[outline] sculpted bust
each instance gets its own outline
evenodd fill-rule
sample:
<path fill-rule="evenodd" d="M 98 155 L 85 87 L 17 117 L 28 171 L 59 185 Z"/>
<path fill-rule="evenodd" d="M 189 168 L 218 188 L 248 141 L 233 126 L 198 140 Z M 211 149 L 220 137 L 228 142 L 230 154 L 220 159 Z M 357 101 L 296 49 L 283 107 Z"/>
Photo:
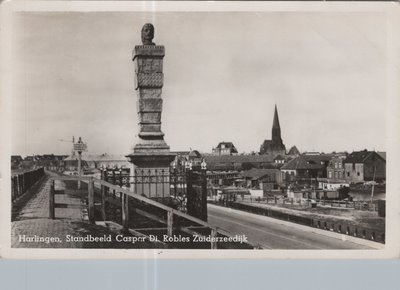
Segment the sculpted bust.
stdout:
<path fill-rule="evenodd" d="M 146 23 L 143 27 L 141 31 L 141 37 L 143 45 L 155 45 L 154 41 L 153 43 L 152 41 L 154 37 L 154 26 L 150 23 Z"/>

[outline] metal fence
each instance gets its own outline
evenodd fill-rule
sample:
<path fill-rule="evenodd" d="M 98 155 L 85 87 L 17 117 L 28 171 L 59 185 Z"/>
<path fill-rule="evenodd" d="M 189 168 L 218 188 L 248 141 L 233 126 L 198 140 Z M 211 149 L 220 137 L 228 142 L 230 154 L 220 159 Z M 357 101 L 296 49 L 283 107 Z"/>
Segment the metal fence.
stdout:
<path fill-rule="evenodd" d="M 59 207 L 61 204 L 56 201 L 56 195 L 60 193 L 55 189 L 55 180 L 70 181 L 82 181 L 88 184 L 87 195 L 88 218 L 90 223 L 96 223 L 96 212 L 100 206 L 103 216 L 99 219 L 106 224 L 115 224 L 110 222 L 105 210 L 108 203 L 112 203 L 119 208 L 121 215 L 121 219 L 117 224 L 121 223 L 120 231 L 137 236 L 141 236 L 150 242 L 149 234 L 159 236 L 159 241 L 164 240 L 160 237 L 168 236 L 168 242 L 164 245 L 172 247 L 174 243 L 174 237 L 180 234 L 191 237 L 191 242 L 185 244 L 193 246 L 197 244 L 193 240 L 193 236 L 204 238 L 205 248 L 212 249 L 224 249 L 228 248 L 249 249 L 253 249 L 254 246 L 246 242 L 234 242 L 234 236 L 225 231 L 215 227 L 200 219 L 175 209 L 153 199 L 138 194 L 121 186 L 115 185 L 108 182 L 91 177 L 77 176 L 55 176 L 51 178 L 51 183 L 49 197 L 49 219 L 56 219 L 55 208 Z M 160 224 L 161 228 L 150 227 L 145 229 L 131 227 L 133 214 L 133 219 L 139 215 L 156 222 Z M 96 195 L 96 188 L 101 188 L 101 196 Z M 104 196 L 106 192 L 115 196 L 116 198 Z M 228 239 L 227 243 L 224 239 Z"/>
<path fill-rule="evenodd" d="M 169 169 L 134 169 L 132 176 L 129 168 L 107 167 L 101 168 L 101 179 L 114 185 L 117 185 L 125 189 L 129 189 L 138 194 L 151 198 L 174 208 L 180 211 L 202 220 L 207 221 L 207 174 L 205 169 L 197 170 L 189 169 L 185 170 Z M 105 195 L 108 196 L 118 197 L 113 190 L 110 192 L 106 190 Z"/>
<path fill-rule="evenodd" d="M 372 229 L 354 225 L 343 220 L 338 220 L 334 221 L 308 217 L 296 215 L 268 208 L 259 207 L 248 204 L 239 203 L 231 201 L 221 201 L 212 203 L 244 211 L 288 221 L 304 225 L 322 229 L 352 236 L 382 243 L 385 243 L 385 230 Z"/>
<path fill-rule="evenodd" d="M 38 168 L 38 169 L 18 174 L 15 175 L 11 177 L 11 194 L 12 202 L 13 202 L 18 198 L 24 194 L 30 188 L 45 175 L 44 168 Z"/>
<path fill-rule="evenodd" d="M 235 197 L 228 197 L 227 200 L 230 201 L 242 201 L 252 203 L 258 203 L 271 204 L 291 206 L 291 205 L 298 206 L 304 205 L 309 206 L 314 202 L 319 206 L 329 207 L 336 208 L 345 208 L 357 210 L 370 211 L 378 211 L 378 200 L 374 200 L 372 203 L 369 201 L 358 201 L 338 200 L 322 199 L 316 200 L 297 198 L 287 198 L 275 196 L 273 197 L 261 197 L 241 196 L 239 195 Z"/>

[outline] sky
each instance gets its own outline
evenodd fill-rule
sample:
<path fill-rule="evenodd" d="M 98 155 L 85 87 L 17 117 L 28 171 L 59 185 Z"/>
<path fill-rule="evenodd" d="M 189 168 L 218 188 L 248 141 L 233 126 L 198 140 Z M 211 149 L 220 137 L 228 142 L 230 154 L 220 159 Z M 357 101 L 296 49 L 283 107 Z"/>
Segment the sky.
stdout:
<path fill-rule="evenodd" d="M 386 150 L 387 57 L 385 15 L 377 12 L 172 12 L 152 13 L 128 12 L 19 12 L 14 19 L 12 48 L 13 54 L 12 133 L 12 154 L 69 154 L 73 143 L 62 141 L 81 136 L 88 146 L 89 153 L 129 154 L 135 142 L 138 130 L 136 105 L 137 97 L 134 87 L 134 65 L 132 61 L 132 51 L 135 45 L 141 44 L 140 31 L 145 22 L 154 23 L 156 44 L 165 46 L 162 127 L 166 141 L 173 151 L 195 149 L 208 153 L 222 141 L 232 141 L 239 152 L 259 151 L 262 141 L 270 138 L 275 103 L 278 109 L 283 141 L 288 149 L 294 145 L 302 151 L 321 151 Z"/>

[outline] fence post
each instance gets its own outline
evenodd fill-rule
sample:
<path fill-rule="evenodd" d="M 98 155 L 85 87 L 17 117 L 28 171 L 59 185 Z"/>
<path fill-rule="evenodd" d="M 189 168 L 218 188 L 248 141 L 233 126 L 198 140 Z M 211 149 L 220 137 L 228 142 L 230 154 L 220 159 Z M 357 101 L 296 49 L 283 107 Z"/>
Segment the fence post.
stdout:
<path fill-rule="evenodd" d="M 129 229 L 129 196 L 126 194 L 122 194 L 124 193 L 120 192 L 122 201 L 122 221 L 123 231 L 127 232 Z"/>
<path fill-rule="evenodd" d="M 15 181 L 14 183 L 15 178 L 13 177 L 11 177 L 11 192 L 12 202 L 14 202 L 15 198 Z"/>
<path fill-rule="evenodd" d="M 122 167 L 120 167 L 119 172 L 119 185 L 122 189 L 123 184 L 122 183 Z M 122 198 L 122 192 L 118 193 L 120 194 L 120 199 L 122 203 L 123 196 Z"/>
<path fill-rule="evenodd" d="M 101 199 L 102 213 L 102 217 L 103 221 L 106 221 L 106 200 L 105 191 L 105 187 L 102 183 L 101 185 Z M 101 172 L 101 179 L 104 180 L 105 180 L 105 170 L 102 169 Z"/>
<path fill-rule="evenodd" d="M 22 194 L 25 193 L 26 189 L 25 185 L 26 183 L 25 177 L 26 175 L 24 172 L 22 175 L 22 193 L 21 191 Z"/>
<path fill-rule="evenodd" d="M 50 219 L 54 219 L 55 217 L 55 200 L 54 193 L 55 181 L 53 180 L 52 179 L 50 184 L 49 199 L 49 217 Z"/>
<path fill-rule="evenodd" d="M 95 222 L 94 213 L 94 181 L 92 177 L 89 181 L 88 186 L 88 210 L 90 224 Z"/>
<path fill-rule="evenodd" d="M 174 195 L 176 199 L 177 196 L 177 181 L 176 183 L 177 179 L 177 172 L 175 167 L 173 170 L 174 189 Z"/>
<path fill-rule="evenodd" d="M 170 237 L 172 237 L 173 233 L 173 212 L 172 210 L 167 212 L 167 235 Z"/>
<path fill-rule="evenodd" d="M 19 174 L 18 174 L 15 176 L 16 184 L 17 182 L 16 187 L 17 187 L 16 190 L 15 196 L 18 197 L 19 195 L 20 190 L 19 187 L 20 189 L 19 182 Z"/>
<path fill-rule="evenodd" d="M 192 173 L 190 169 L 187 169 L 186 176 L 186 187 L 187 205 L 187 214 L 192 215 L 194 210 L 193 205 L 193 196 L 194 192 L 192 184 Z"/>
<path fill-rule="evenodd" d="M 216 239 L 218 234 L 217 229 L 218 228 L 212 228 L 211 231 L 211 249 L 217 249 L 217 239 Z"/>
<path fill-rule="evenodd" d="M 201 170 L 201 208 L 202 208 L 201 213 L 201 219 L 205 221 L 207 221 L 208 214 L 207 213 L 207 174 L 206 169 L 202 169 L 204 170 Z M 236 199 L 235 197 L 234 202 Z"/>
<path fill-rule="evenodd" d="M 112 169 L 112 184 L 114 185 L 116 184 L 115 171 L 116 170 L 115 167 Z M 116 195 L 116 192 L 113 188 L 113 196 L 115 199 Z"/>

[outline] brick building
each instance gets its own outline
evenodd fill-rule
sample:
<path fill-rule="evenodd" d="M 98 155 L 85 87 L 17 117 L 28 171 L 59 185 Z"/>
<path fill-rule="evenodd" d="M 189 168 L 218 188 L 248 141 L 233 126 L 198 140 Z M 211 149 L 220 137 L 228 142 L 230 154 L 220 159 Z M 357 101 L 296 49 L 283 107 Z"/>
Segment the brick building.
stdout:
<path fill-rule="evenodd" d="M 385 159 L 380 156 L 377 152 L 373 151 L 364 150 L 362 151 L 356 151 L 352 153 L 343 161 L 344 165 L 345 175 L 345 179 L 350 182 L 353 183 L 368 181 L 372 181 L 383 182 L 386 178 L 386 163 Z"/>

